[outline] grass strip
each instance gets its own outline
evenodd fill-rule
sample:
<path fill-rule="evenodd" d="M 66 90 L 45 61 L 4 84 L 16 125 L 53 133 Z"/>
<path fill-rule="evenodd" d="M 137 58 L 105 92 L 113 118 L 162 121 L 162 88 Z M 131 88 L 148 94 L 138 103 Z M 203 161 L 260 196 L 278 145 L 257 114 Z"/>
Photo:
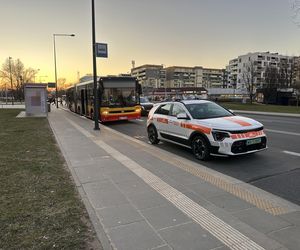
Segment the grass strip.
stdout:
<path fill-rule="evenodd" d="M 95 249 L 96 240 L 84 206 L 79 197 L 61 154 L 57 146 L 47 119 L 43 118 L 15 118 L 20 110 L 0 110 L 0 249 Z"/>

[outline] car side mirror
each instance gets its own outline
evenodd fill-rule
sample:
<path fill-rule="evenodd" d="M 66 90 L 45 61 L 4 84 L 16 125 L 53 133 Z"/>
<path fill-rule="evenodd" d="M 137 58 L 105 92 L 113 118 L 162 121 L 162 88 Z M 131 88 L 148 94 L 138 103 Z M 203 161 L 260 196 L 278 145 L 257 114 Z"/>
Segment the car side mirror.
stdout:
<path fill-rule="evenodd" d="M 180 113 L 177 115 L 177 119 L 180 119 L 189 120 L 189 118 L 186 113 Z"/>

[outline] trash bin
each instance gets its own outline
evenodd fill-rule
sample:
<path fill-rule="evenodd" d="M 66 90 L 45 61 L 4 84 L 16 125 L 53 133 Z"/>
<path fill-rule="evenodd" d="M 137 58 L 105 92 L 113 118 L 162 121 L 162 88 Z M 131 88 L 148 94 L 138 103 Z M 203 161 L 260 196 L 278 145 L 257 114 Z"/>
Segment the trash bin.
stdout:
<path fill-rule="evenodd" d="M 48 108 L 48 112 L 51 112 L 51 106 L 49 102 L 47 104 Z"/>

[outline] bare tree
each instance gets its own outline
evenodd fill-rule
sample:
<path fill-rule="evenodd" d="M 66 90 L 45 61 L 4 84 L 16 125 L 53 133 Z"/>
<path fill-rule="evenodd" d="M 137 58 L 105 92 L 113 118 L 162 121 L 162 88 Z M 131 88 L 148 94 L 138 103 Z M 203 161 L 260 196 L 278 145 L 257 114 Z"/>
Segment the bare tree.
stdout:
<path fill-rule="evenodd" d="M 280 75 L 279 71 L 277 67 L 267 66 L 266 65 L 265 72 L 264 82 L 263 86 L 264 102 L 269 103 L 271 98 L 275 93 L 276 96 L 277 91 L 278 83 L 280 79 Z"/>
<path fill-rule="evenodd" d="M 11 81 L 10 76 L 12 79 L 12 90 L 16 99 L 22 99 L 24 95 L 23 94 L 23 85 L 24 83 L 33 82 L 34 78 L 38 71 L 32 68 L 25 68 L 24 64 L 19 60 L 21 59 L 12 60 L 8 57 L 3 64 L 2 68 L 0 71 L 0 77 L 3 83 L 3 84 L 7 84 L 9 86 L 11 85 Z"/>
<path fill-rule="evenodd" d="M 250 100 L 251 105 L 252 104 L 255 94 L 256 89 L 255 82 L 255 78 L 257 73 L 256 66 L 254 62 L 255 61 L 249 60 L 251 61 L 247 62 L 243 70 L 242 75 L 243 82 L 245 83 Z"/>

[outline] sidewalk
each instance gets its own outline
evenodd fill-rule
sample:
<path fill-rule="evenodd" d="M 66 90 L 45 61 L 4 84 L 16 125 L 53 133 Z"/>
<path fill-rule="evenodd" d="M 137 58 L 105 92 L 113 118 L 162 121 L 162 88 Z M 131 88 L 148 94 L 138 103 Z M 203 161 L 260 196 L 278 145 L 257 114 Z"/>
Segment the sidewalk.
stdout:
<path fill-rule="evenodd" d="M 49 121 L 82 198 L 104 249 L 144 250 L 148 249 L 157 250 L 165 250 L 169 249 L 182 250 L 195 249 L 199 250 L 212 249 L 216 250 L 233 249 L 299 249 L 300 241 L 300 208 L 294 204 L 235 179 L 224 175 L 198 164 L 165 151 L 160 150 L 156 147 L 114 131 L 105 126 L 101 126 L 101 131 L 94 131 L 92 121 L 61 109 L 54 109 L 48 116 Z"/>

